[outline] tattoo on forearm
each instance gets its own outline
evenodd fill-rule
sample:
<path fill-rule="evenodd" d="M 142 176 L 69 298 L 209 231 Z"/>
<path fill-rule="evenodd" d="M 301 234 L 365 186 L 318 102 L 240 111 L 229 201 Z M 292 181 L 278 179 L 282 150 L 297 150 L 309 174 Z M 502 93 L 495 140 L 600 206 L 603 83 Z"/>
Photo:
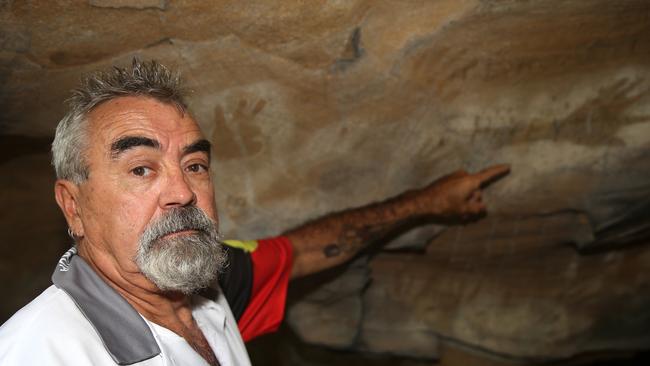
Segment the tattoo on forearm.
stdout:
<path fill-rule="evenodd" d="M 327 257 L 328 258 L 335 257 L 341 254 L 341 250 L 339 246 L 336 244 L 330 244 L 325 247 L 323 251 L 326 258 Z"/>
<path fill-rule="evenodd" d="M 326 258 L 330 258 L 337 257 L 343 254 L 354 254 L 361 249 L 390 232 L 398 222 L 392 221 L 388 222 L 382 222 L 374 224 L 348 227 L 342 230 L 337 243 L 329 244 L 323 249 L 323 253 Z"/>

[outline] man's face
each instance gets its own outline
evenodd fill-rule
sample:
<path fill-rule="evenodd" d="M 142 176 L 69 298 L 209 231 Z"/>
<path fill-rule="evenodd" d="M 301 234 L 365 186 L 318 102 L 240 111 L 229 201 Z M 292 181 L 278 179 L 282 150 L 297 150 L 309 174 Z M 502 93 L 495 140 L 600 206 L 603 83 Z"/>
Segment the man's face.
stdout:
<path fill-rule="evenodd" d="M 210 220 L 217 222 L 212 183 L 209 173 L 209 144 L 203 137 L 196 123 L 187 112 L 183 116 L 174 106 L 143 97 L 121 97 L 100 105 L 89 114 L 88 147 L 87 153 L 90 175 L 88 180 L 79 186 L 79 214 L 83 223 L 84 236 L 82 244 L 93 262 L 109 278 L 122 277 L 141 282 L 136 285 L 151 286 L 139 274 L 140 270 L 135 262 L 141 236 L 146 229 L 180 208 L 195 206 L 204 212 Z M 196 235 L 193 229 L 176 229 L 162 239 L 173 241 Z"/>

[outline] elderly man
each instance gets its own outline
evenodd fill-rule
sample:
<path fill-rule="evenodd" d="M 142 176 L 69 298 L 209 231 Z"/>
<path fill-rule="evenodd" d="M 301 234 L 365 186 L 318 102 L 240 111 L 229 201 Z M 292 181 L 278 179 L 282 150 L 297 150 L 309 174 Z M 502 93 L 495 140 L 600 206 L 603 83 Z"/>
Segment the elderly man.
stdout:
<path fill-rule="evenodd" d="M 495 166 L 477 174 L 454 173 L 422 189 L 410 191 L 384 202 L 340 213 L 308 223 L 279 237 L 252 242 L 220 241 L 213 186 L 209 171 L 211 149 L 180 95 L 178 78 L 159 63 L 134 61 L 132 67 L 89 76 L 71 98 L 70 109 L 57 128 L 52 150 L 57 176 L 55 195 L 76 245 L 61 258 L 52 277 L 53 284 L 0 328 L 0 365 L 132 365 L 249 365 L 243 340 L 276 329 L 283 315 L 288 280 L 344 263 L 369 244 L 416 221 L 478 216 L 485 212 L 480 190 L 509 171 L 507 166 Z"/>

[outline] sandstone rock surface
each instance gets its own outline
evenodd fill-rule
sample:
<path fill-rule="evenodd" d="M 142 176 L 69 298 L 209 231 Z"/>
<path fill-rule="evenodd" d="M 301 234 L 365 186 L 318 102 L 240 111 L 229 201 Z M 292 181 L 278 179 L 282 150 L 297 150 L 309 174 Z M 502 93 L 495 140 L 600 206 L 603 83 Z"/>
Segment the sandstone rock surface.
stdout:
<path fill-rule="evenodd" d="M 273 1 L 244 2 L 138 1 L 100 1 L 62 0 L 46 2 L 0 1 L 0 135 L 48 139 L 64 110 L 61 104 L 82 73 L 129 62 L 132 57 L 155 58 L 182 71 L 191 90 L 190 107 L 214 147 L 214 177 L 223 228 L 230 237 L 250 238 L 276 234 L 323 214 L 387 198 L 461 167 L 472 171 L 497 162 L 510 162 L 513 174 L 489 190 L 490 215 L 486 220 L 459 228 L 429 227 L 389 245 L 393 250 L 359 260 L 340 277 L 300 301 L 287 313 L 291 325 L 303 339 L 335 347 L 434 358 L 439 339 L 452 340 L 474 349 L 521 359 L 563 358 L 586 351 L 648 348 L 650 317 L 648 308 L 650 211 L 650 3 L 642 0 L 578 1 L 451 0 L 400 2 L 355 0 L 321 3 Z M 38 193 L 50 191 L 46 155 L 16 157 L 2 164 L 3 171 L 26 170 L 40 186 L 19 185 L 3 172 L 3 204 L 51 207 L 51 196 Z M 21 211 L 15 220 L 1 219 L 3 251 L 17 238 L 4 234 L 29 214 Z M 43 244 L 43 256 L 54 259 L 62 244 Z M 3 263 L 5 278 L 25 259 Z M 62 232 L 66 230 L 55 210 L 47 210 L 54 221 Z M 31 241 L 33 246 L 55 233 L 48 231 Z"/>

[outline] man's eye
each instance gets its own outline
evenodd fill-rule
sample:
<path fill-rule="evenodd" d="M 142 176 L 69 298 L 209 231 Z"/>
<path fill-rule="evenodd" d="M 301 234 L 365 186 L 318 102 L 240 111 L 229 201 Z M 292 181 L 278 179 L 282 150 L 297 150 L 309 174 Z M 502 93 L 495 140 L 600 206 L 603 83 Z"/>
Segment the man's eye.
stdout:
<path fill-rule="evenodd" d="M 143 166 L 139 166 L 131 170 L 132 174 L 142 177 L 147 176 L 151 173 L 151 169 Z"/>
<path fill-rule="evenodd" d="M 208 168 L 205 165 L 196 163 L 197 164 L 192 164 L 187 167 L 187 170 L 194 173 L 202 172 L 207 171 Z"/>

